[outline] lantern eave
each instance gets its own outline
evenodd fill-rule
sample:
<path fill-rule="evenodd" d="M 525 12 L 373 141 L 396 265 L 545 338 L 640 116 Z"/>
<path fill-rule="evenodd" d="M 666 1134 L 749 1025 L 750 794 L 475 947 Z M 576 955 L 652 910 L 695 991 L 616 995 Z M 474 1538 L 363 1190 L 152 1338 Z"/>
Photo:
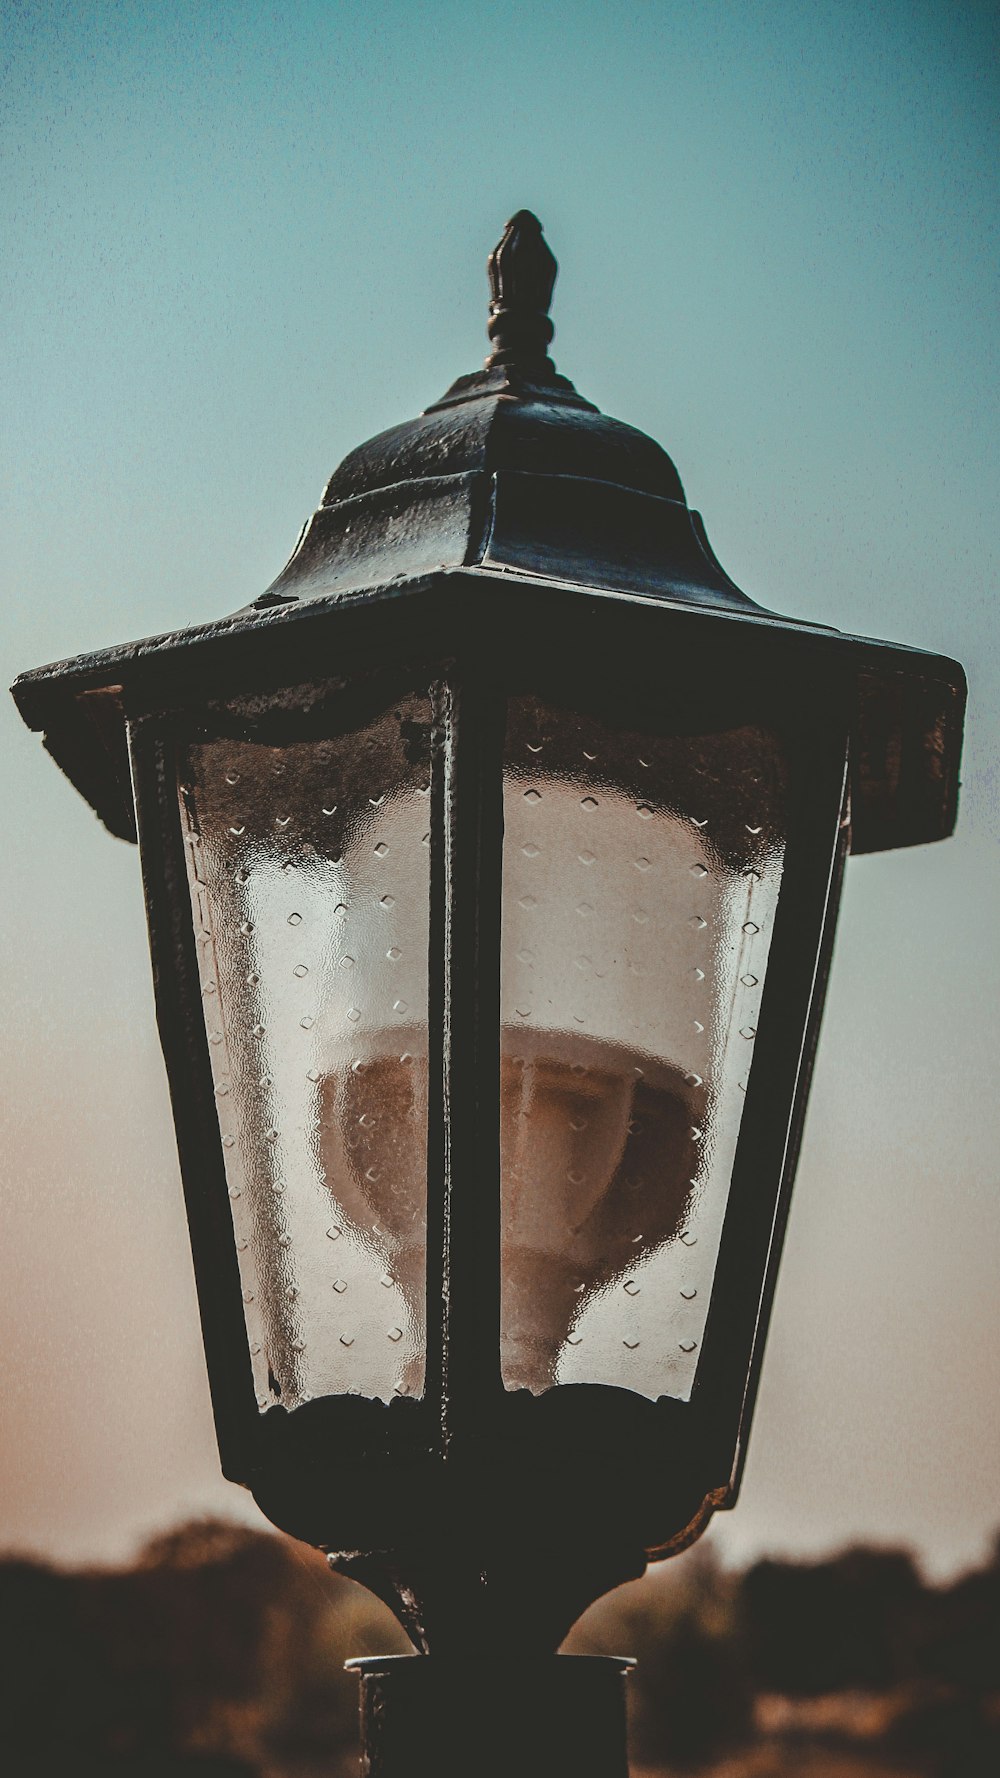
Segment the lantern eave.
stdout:
<path fill-rule="evenodd" d="M 453 625 L 467 632 L 502 617 L 505 628 L 526 638 L 539 623 L 593 623 L 643 637 L 642 648 L 689 646 L 703 656 L 746 648 L 748 662 L 778 655 L 783 672 L 843 679 L 851 710 L 855 812 L 852 851 L 877 851 L 947 838 L 955 827 L 966 680 L 960 664 L 946 657 L 775 615 L 742 596 L 712 598 L 666 567 L 657 586 L 641 591 L 604 577 L 603 583 L 482 559 L 275 604 L 252 606 L 219 620 L 122 644 L 48 665 L 19 676 L 11 690 L 26 725 L 43 733 L 48 751 L 113 835 L 133 841 L 135 830 L 124 730 L 127 712 L 211 702 L 248 686 L 294 684 L 315 675 L 318 654 L 371 613 L 384 625 L 418 628 L 433 612 L 442 638 Z"/>

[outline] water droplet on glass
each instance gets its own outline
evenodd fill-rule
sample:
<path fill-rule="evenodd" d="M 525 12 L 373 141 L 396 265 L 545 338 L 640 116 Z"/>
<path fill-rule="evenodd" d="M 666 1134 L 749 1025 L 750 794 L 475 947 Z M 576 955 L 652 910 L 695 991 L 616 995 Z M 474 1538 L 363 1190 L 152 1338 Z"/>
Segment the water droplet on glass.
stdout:
<path fill-rule="evenodd" d="M 566 1175 L 568 1182 L 575 1186 L 579 1186 L 583 1183 L 586 1176 L 584 1172 L 571 1170 Z"/>
<path fill-rule="evenodd" d="M 527 1019 L 530 1015 L 530 1007 L 521 1007 L 519 1006 L 515 1009 L 518 1016 Z"/>
<path fill-rule="evenodd" d="M 258 1356 L 262 1349 L 260 1342 L 254 1342 L 250 1344 L 249 1350 L 252 1356 Z"/>
<path fill-rule="evenodd" d="M 541 801 L 541 793 L 535 789 L 531 788 L 523 793 L 523 800 L 533 805 Z"/>
<path fill-rule="evenodd" d="M 230 1134 L 223 1135 L 223 1146 L 228 1149 L 231 1149 L 234 1145 L 235 1138 Z M 237 1190 L 234 1195 L 239 1195 Z"/>
<path fill-rule="evenodd" d="M 751 921 L 747 921 L 743 925 L 742 929 L 745 934 L 752 935 L 759 933 L 760 929 L 758 925 Z"/>
<path fill-rule="evenodd" d="M 702 930 L 706 928 L 707 922 L 703 916 L 696 914 L 690 917 L 688 923 L 691 928 L 695 930 Z"/>
<path fill-rule="evenodd" d="M 288 916 L 287 923 L 292 926 L 299 926 L 302 922 L 302 917 L 300 913 L 296 912 L 293 912 Z"/>
<path fill-rule="evenodd" d="M 300 979 L 309 974 L 308 967 L 304 964 L 300 963 L 293 968 L 293 975 Z"/>
<path fill-rule="evenodd" d="M 689 1354 L 695 1350 L 697 1345 L 697 1341 L 681 1341 L 679 1344 L 680 1350 L 686 1354 Z"/>
<path fill-rule="evenodd" d="M 274 1193 L 279 1196 L 285 1192 L 286 1186 L 284 1180 L 280 1179 L 276 1179 L 271 1182 L 271 1188 Z"/>
<path fill-rule="evenodd" d="M 371 797 L 371 795 L 368 800 L 371 807 L 380 807 L 385 801 L 385 796 L 384 793 L 382 795 Z"/>
<path fill-rule="evenodd" d="M 219 1097 L 226 1097 L 230 1092 L 230 1086 L 228 1082 L 224 1081 L 220 1081 L 215 1088 L 216 1095 Z"/>
<path fill-rule="evenodd" d="M 591 752 L 586 749 L 583 749 L 583 757 L 593 763 L 598 757 L 596 752 Z"/>
<path fill-rule="evenodd" d="M 633 1279 L 629 1279 L 624 1282 L 623 1289 L 629 1296 L 634 1296 L 640 1293 L 640 1285 Z"/>
<path fill-rule="evenodd" d="M 519 906 L 526 911 L 531 911 L 537 906 L 537 902 L 535 898 L 529 894 L 519 899 Z"/>
<path fill-rule="evenodd" d="M 244 1303 L 249 1304 L 254 1301 L 254 1293 L 249 1290 L 243 1290 L 242 1295 Z"/>
<path fill-rule="evenodd" d="M 202 992 L 206 995 L 212 995 L 217 992 L 216 984 L 210 981 L 203 984 Z"/>
<path fill-rule="evenodd" d="M 519 961 L 526 965 L 530 966 L 533 962 L 536 954 L 531 950 L 527 948 L 522 948 L 517 954 Z"/>
<path fill-rule="evenodd" d="M 762 825 L 756 825 L 746 824 L 746 831 L 752 835 L 759 835 L 762 830 Z"/>
<path fill-rule="evenodd" d="M 295 1352 L 300 1354 L 306 1350 L 305 1341 L 300 1338 L 297 1338 L 291 1341 L 291 1349 Z"/>
<path fill-rule="evenodd" d="M 391 909 L 395 904 L 395 898 L 390 894 L 385 894 L 380 899 L 380 905 L 387 910 Z M 346 912 L 346 908 L 342 910 Z"/>
<path fill-rule="evenodd" d="M 247 980 L 248 985 L 255 986 L 259 984 L 260 978 L 259 971 L 253 970 L 249 972 L 248 971 Z"/>
<path fill-rule="evenodd" d="M 693 1140 L 697 1141 L 702 1139 L 704 1133 L 701 1127 L 693 1124 L 690 1128 L 690 1135 Z"/>
<path fill-rule="evenodd" d="M 240 931 L 242 935 L 247 936 L 251 935 L 254 929 L 254 923 L 250 920 L 244 920 L 240 926 Z"/>
<path fill-rule="evenodd" d="M 639 908 L 632 911 L 632 918 L 635 923 L 642 925 L 648 923 L 649 916 L 645 909 Z"/>
<path fill-rule="evenodd" d="M 278 1245 L 286 1250 L 292 1243 L 292 1237 L 286 1230 L 278 1236 Z"/>
<path fill-rule="evenodd" d="M 526 745 L 528 750 L 534 754 L 540 753 L 544 742 L 532 743 L 528 742 Z"/>
<path fill-rule="evenodd" d="M 691 1247 L 697 1244 L 697 1237 L 689 1231 L 686 1230 L 681 1233 L 680 1238 L 681 1242 L 687 1246 Z"/>
<path fill-rule="evenodd" d="M 276 1128 L 272 1126 L 265 1132 L 267 1143 L 275 1143 L 278 1138 L 278 1132 Z"/>
<path fill-rule="evenodd" d="M 582 1335 L 575 1331 L 569 1333 L 566 1337 L 568 1345 L 575 1346 L 579 1345 L 582 1339 Z"/>
<path fill-rule="evenodd" d="M 380 1281 L 381 1285 L 386 1288 L 392 1288 L 394 1285 L 394 1280 L 391 1274 L 386 1273 L 381 1276 Z"/>
<path fill-rule="evenodd" d="M 336 1240 L 340 1238 L 342 1234 L 342 1229 L 336 1225 L 332 1225 L 326 1230 L 327 1238 L 332 1240 Z"/>
<path fill-rule="evenodd" d="M 680 1293 L 681 1297 L 686 1301 L 690 1301 L 695 1299 L 697 1295 L 697 1290 L 694 1286 L 688 1289 L 681 1288 Z"/>
<path fill-rule="evenodd" d="M 392 946 L 386 951 L 386 956 L 388 960 L 395 962 L 401 957 L 402 953 L 401 949 L 396 946 Z"/>
<path fill-rule="evenodd" d="M 337 805 L 334 803 L 321 805 L 323 816 L 331 816 L 336 813 Z"/>
<path fill-rule="evenodd" d="M 523 854 L 530 859 L 536 858 L 539 854 L 540 848 L 532 842 L 527 842 L 521 849 Z"/>
<path fill-rule="evenodd" d="M 640 818 L 646 820 L 652 818 L 654 812 L 652 807 L 647 803 L 637 805 L 636 811 Z"/>
<path fill-rule="evenodd" d="M 740 1029 L 740 1036 L 746 1040 L 752 1040 L 756 1034 L 756 1027 L 748 1025 Z"/>
<path fill-rule="evenodd" d="M 581 799 L 580 803 L 580 807 L 588 812 L 592 812 L 598 808 L 598 800 L 590 795 Z"/>
<path fill-rule="evenodd" d="M 585 901 L 577 905 L 576 912 L 582 917 L 588 917 L 594 912 L 593 905 Z"/>
<path fill-rule="evenodd" d="M 703 1077 L 693 1071 L 685 1075 L 685 1083 L 691 1087 L 697 1087 L 703 1084 Z"/>
<path fill-rule="evenodd" d="M 234 836 L 239 837 L 243 836 L 246 832 L 246 823 L 242 824 L 232 824 L 229 828 L 229 833 Z"/>
<path fill-rule="evenodd" d="M 639 765 L 644 768 L 648 769 L 651 764 L 650 760 L 641 756 L 637 756 Z"/>
<path fill-rule="evenodd" d="M 385 857 L 388 853 L 389 849 L 388 845 L 383 841 L 379 841 L 374 848 L 375 855 L 381 859 Z"/>
<path fill-rule="evenodd" d="M 347 1018 L 352 1022 L 357 1022 L 361 1016 L 360 1010 L 355 1006 L 351 1006 L 347 1012 Z"/>
<path fill-rule="evenodd" d="M 234 785 L 240 781 L 240 773 L 235 770 L 226 771 L 225 780 L 229 785 Z"/>
<path fill-rule="evenodd" d="M 286 1300 L 293 1301 L 298 1297 L 299 1291 L 296 1286 L 291 1285 L 285 1288 L 285 1296 Z"/>
<path fill-rule="evenodd" d="M 275 819 L 275 826 L 280 830 L 284 831 L 290 825 L 291 816 L 277 816 Z"/>
<path fill-rule="evenodd" d="M 587 849 L 578 853 L 578 858 L 581 863 L 588 867 L 596 861 L 596 855 Z"/>
<path fill-rule="evenodd" d="M 647 857 L 641 856 L 634 860 L 634 867 L 640 871 L 644 872 L 651 868 L 651 862 Z"/>
<path fill-rule="evenodd" d="M 403 1330 L 398 1327 L 393 1327 L 388 1330 L 388 1339 L 396 1344 L 403 1336 Z"/>
<path fill-rule="evenodd" d="M 581 1118 L 572 1118 L 569 1120 L 570 1128 L 576 1132 L 581 1132 L 586 1129 L 588 1120 Z"/>
<path fill-rule="evenodd" d="M 349 1336 L 345 1334 L 340 1334 L 340 1342 L 346 1349 L 353 1345 L 354 1341 L 354 1336 Z"/>
<path fill-rule="evenodd" d="M 265 1028 L 263 1024 L 257 1023 L 252 1028 L 252 1035 L 260 1040 L 265 1034 Z"/>
<path fill-rule="evenodd" d="M 744 974 L 740 979 L 742 985 L 749 988 L 758 985 L 758 978 L 752 974 Z"/>
<path fill-rule="evenodd" d="M 408 1009 L 408 1003 L 403 999 L 398 999 L 393 1004 L 393 1009 L 397 1014 L 402 1015 L 406 1013 Z"/>
<path fill-rule="evenodd" d="M 209 1033 L 209 1041 L 214 1045 L 219 1044 L 222 1040 L 223 1033 L 219 1031 Z"/>
<path fill-rule="evenodd" d="M 698 863 L 690 866 L 690 874 L 697 879 L 704 879 L 708 874 L 706 867 L 702 864 Z"/>
<path fill-rule="evenodd" d="M 631 1351 L 637 1349 L 640 1343 L 638 1339 L 623 1338 L 623 1345 Z"/>
<path fill-rule="evenodd" d="M 344 1279 L 339 1278 L 333 1281 L 332 1288 L 338 1294 L 343 1294 L 347 1288 L 347 1284 Z"/>

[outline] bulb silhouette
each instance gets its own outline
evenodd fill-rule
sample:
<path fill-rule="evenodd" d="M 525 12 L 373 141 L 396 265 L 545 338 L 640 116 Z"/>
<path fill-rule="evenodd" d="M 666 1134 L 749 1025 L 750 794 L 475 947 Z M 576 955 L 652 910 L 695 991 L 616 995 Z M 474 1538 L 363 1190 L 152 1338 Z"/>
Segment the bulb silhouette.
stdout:
<path fill-rule="evenodd" d="M 641 1259 L 678 1235 L 683 1227 L 698 1161 L 697 1130 L 704 1111 L 704 1089 L 673 1068 L 620 1045 L 554 1031 L 505 1031 L 501 1073 L 501 1327 L 498 1331 L 505 1385 L 537 1391 L 556 1383 L 559 1358 L 591 1298 L 632 1272 Z M 356 1241 L 375 1248 L 417 1326 L 423 1321 L 426 1269 L 425 1150 L 423 1138 L 427 1109 L 426 1058 L 393 1035 L 393 1049 L 377 1044 L 366 1057 L 327 1074 L 319 1085 L 322 1170 L 335 1183 L 337 1211 Z M 478 1190 L 478 1181 L 456 1181 L 456 1189 Z"/>

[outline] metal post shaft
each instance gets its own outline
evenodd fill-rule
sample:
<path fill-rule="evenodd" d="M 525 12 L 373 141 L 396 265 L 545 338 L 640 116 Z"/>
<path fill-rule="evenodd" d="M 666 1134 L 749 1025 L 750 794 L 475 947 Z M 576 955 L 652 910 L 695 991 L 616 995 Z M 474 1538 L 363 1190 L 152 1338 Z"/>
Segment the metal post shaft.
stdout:
<path fill-rule="evenodd" d="M 624 1678 L 631 1662 L 604 1656 L 509 1656 L 485 1659 L 425 1656 L 376 1657 L 347 1663 L 361 1678 L 362 1778 L 571 1778 L 628 1778 Z"/>

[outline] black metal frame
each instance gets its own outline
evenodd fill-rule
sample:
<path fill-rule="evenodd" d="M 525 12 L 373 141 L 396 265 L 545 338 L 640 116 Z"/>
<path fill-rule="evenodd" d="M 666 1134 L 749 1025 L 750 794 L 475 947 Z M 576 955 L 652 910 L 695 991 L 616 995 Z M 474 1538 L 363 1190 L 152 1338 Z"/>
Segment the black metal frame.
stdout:
<path fill-rule="evenodd" d="M 453 1637 L 503 1642 L 534 1592 L 538 1647 L 551 1647 L 589 1598 L 697 1535 L 714 1509 L 733 1503 L 752 1409 L 827 967 L 846 828 L 840 823 L 854 676 L 727 625 L 707 650 L 703 630 L 637 602 L 530 601 L 523 584 L 489 609 L 459 601 L 446 583 L 412 623 L 413 607 L 337 613 L 322 655 L 274 662 L 268 675 L 235 670 L 202 686 L 174 679 L 158 709 L 133 694 L 130 733 L 159 1022 L 171 1087 L 223 1468 L 285 1529 L 336 1552 L 339 1563 L 389 1599 L 420 1646 L 448 1647 Z M 672 729 L 681 706 L 707 727 L 758 718 L 791 736 L 793 819 L 746 1104 L 702 1355 L 690 1404 L 591 1385 L 560 1386 L 539 1397 L 503 1391 L 499 1371 L 499 966 L 504 714 L 508 694 L 529 687 L 631 727 Z M 428 1362 L 425 1398 L 384 1403 L 340 1396 L 260 1414 L 252 1385 L 196 962 L 176 786 L 178 738 L 240 731 L 263 739 L 302 733 L 294 685 L 310 686 L 309 731 L 326 734 L 331 709 L 317 693 L 326 668 L 373 698 L 372 678 L 425 685 L 439 660 L 432 763 L 431 1041 L 432 1087 L 428 1143 Z"/>

